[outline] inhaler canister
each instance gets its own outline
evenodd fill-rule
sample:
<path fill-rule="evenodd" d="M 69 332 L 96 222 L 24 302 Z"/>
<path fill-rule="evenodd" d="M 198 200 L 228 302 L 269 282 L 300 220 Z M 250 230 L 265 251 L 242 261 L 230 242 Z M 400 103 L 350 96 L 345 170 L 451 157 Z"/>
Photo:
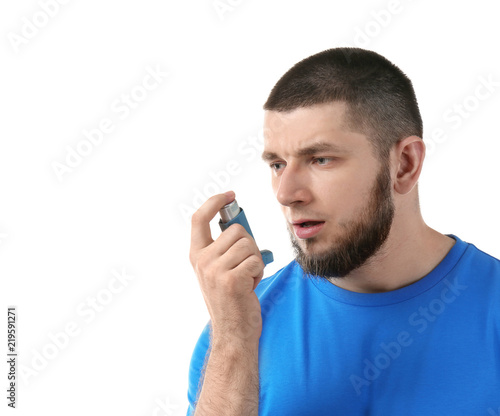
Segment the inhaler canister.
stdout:
<path fill-rule="evenodd" d="M 238 205 L 235 199 L 234 201 L 226 205 L 219 211 L 221 218 L 219 222 L 219 225 L 222 231 L 226 230 L 229 226 L 235 223 L 242 225 L 251 236 L 255 239 L 249 225 L 243 209 L 238 206 Z M 264 264 L 266 265 L 270 263 L 274 260 L 272 251 L 267 250 L 260 250 Z"/>

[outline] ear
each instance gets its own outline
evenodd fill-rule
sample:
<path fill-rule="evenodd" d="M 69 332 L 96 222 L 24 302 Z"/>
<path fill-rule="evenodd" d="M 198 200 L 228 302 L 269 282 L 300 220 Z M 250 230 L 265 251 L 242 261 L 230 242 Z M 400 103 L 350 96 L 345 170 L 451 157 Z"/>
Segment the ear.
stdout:
<path fill-rule="evenodd" d="M 417 136 L 410 136 L 397 143 L 392 152 L 393 164 L 395 168 L 396 175 L 394 179 L 394 187 L 395 191 L 402 195 L 409 193 L 413 189 L 419 178 L 425 156 L 425 145 L 422 139 Z"/>

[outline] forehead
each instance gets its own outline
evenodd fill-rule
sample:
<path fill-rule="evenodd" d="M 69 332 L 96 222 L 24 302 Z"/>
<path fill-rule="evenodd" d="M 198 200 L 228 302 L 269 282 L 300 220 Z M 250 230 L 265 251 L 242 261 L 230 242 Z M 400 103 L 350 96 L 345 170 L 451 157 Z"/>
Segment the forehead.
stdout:
<path fill-rule="evenodd" d="M 341 102 L 332 102 L 308 107 L 298 108 L 288 112 L 266 111 L 264 117 L 264 136 L 265 152 L 275 152 L 300 153 L 301 149 L 321 143 L 328 143 L 339 152 L 343 150 L 345 154 L 357 151 L 363 152 L 370 145 L 365 135 L 350 130 L 345 122 L 346 104 Z"/>

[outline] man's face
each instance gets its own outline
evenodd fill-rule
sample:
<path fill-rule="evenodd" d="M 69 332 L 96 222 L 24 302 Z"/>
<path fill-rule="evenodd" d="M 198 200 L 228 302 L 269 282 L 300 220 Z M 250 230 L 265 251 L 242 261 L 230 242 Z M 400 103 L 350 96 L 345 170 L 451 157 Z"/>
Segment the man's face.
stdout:
<path fill-rule="evenodd" d="M 391 179 L 388 165 L 381 165 L 372 152 L 372 146 L 363 134 L 351 132 L 343 127 L 344 103 L 334 102 L 283 112 L 266 111 L 264 126 L 265 147 L 263 157 L 271 166 L 273 190 L 282 208 L 297 260 L 306 273 L 323 277 L 343 277 L 363 264 L 378 251 L 388 237 L 395 211 L 391 190 Z"/>

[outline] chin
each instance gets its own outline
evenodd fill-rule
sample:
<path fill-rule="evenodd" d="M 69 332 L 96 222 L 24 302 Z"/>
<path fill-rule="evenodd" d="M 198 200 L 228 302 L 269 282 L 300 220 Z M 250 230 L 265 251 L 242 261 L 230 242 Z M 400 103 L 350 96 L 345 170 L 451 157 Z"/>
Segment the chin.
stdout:
<path fill-rule="evenodd" d="M 316 237 L 305 239 L 297 239 L 295 240 L 299 245 L 305 254 L 314 255 L 320 255 L 328 252 L 331 248 L 326 241 L 321 240 Z"/>

